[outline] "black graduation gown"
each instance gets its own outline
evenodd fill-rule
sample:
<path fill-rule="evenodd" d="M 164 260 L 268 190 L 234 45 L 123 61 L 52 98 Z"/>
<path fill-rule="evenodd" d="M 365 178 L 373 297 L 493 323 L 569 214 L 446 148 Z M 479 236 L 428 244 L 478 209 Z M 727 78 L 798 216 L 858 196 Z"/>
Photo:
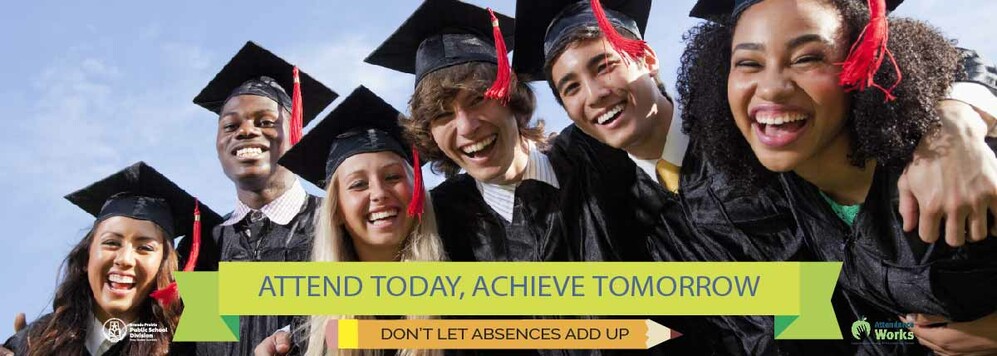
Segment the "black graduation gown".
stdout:
<path fill-rule="evenodd" d="M 546 153 L 561 189 L 536 180 L 524 180 L 516 189 L 512 223 L 507 221 L 485 203 L 472 176 L 461 174 L 453 177 L 431 190 L 441 238 L 450 259 L 454 261 L 598 261 L 647 260 L 646 247 L 634 249 L 615 246 L 618 236 L 636 236 L 635 231 L 621 220 L 608 218 L 626 208 L 623 200 L 603 198 L 607 194 L 618 194 L 604 188 L 603 175 L 591 173 L 590 168 L 600 163 L 593 161 L 589 152 L 576 149 L 576 135 L 570 128 L 554 139 Z M 613 162 L 627 159 L 625 153 L 613 151 L 599 151 L 594 154 L 607 153 L 617 158 L 604 161 Z"/>
<path fill-rule="evenodd" d="M 248 218 L 229 226 L 218 226 L 213 229 L 211 244 L 214 248 L 216 260 L 203 262 L 202 258 L 198 257 L 198 266 L 213 267 L 217 271 L 217 261 L 288 262 L 309 261 L 315 231 L 313 223 L 321 205 L 321 198 L 308 195 L 305 203 L 288 225 L 282 226 L 265 219 L 254 224 L 249 224 Z M 240 341 L 228 343 L 196 343 L 197 355 L 250 355 L 259 343 L 274 332 L 288 325 L 295 331 L 307 321 L 306 317 L 284 316 L 241 316 L 240 321 Z M 297 346 L 291 354 L 300 354 L 307 342 L 301 334 L 296 332 L 294 341 Z"/>
<path fill-rule="evenodd" d="M 844 262 L 837 286 L 848 299 L 845 310 L 852 312 L 845 315 L 839 314 L 839 323 L 848 339 L 848 327 L 856 320 L 864 316 L 871 321 L 896 321 L 899 314 L 920 313 L 941 315 L 955 321 L 968 321 L 992 314 L 997 308 L 997 238 L 990 236 L 986 240 L 954 248 L 944 243 L 927 244 L 919 239 L 917 232 L 907 233 L 902 230 L 902 218 L 898 210 L 899 203 L 897 184 L 900 171 L 877 166 L 870 190 L 851 227 L 837 217 L 815 187 L 794 174 L 788 173 L 780 176 L 786 190 L 793 198 L 794 211 L 807 239 L 821 260 Z M 915 341 L 900 345 L 864 343 L 858 345 L 858 352 L 872 354 L 919 353 L 928 352 Z M 994 149 L 996 141 L 988 139 L 988 144 Z"/>

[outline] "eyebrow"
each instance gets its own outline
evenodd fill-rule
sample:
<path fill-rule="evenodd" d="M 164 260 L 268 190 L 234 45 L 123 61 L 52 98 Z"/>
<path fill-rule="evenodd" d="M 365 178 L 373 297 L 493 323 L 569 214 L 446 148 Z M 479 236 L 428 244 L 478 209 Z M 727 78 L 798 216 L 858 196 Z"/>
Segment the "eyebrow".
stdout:
<path fill-rule="evenodd" d="M 256 110 L 249 113 L 248 114 L 249 117 L 256 117 L 262 114 L 269 113 L 275 113 L 278 119 L 281 117 L 281 110 L 275 110 L 268 108 Z M 223 112 L 219 117 L 219 121 L 220 120 L 228 116 L 239 114 L 235 110 L 231 110 Z"/>
<path fill-rule="evenodd" d="M 757 43 L 738 43 L 740 44 L 735 45 L 731 52 L 735 52 L 738 50 L 743 50 L 760 51 L 764 50 L 765 46 L 761 44 Z"/>
<path fill-rule="evenodd" d="M 607 57 L 611 56 L 611 54 L 607 52 L 603 52 L 594 56 L 588 60 L 585 67 L 589 68 L 607 60 Z M 573 73 L 570 73 L 559 80 L 557 84 L 558 91 L 561 91 L 563 85 L 564 85 L 569 81 L 575 78 L 577 76 Z"/>
<path fill-rule="evenodd" d="M 822 44 L 828 45 L 832 45 L 831 41 L 830 41 L 822 36 L 815 34 L 806 34 L 795 38 L 787 42 L 787 48 L 793 49 L 807 43 L 812 42 L 818 42 Z"/>

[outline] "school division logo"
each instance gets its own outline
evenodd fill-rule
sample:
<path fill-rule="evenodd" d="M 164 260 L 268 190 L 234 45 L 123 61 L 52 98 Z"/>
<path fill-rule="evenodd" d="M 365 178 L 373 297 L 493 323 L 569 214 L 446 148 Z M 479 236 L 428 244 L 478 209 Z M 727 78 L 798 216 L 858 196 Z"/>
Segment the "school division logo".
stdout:
<path fill-rule="evenodd" d="M 871 330 L 871 326 L 869 322 L 867 322 L 865 317 L 863 316 L 861 320 L 858 320 L 852 323 L 851 328 L 851 333 L 853 337 L 857 340 L 861 340 L 866 339 L 870 336 Z"/>
<path fill-rule="evenodd" d="M 116 342 L 120 341 L 126 337 L 128 333 L 128 324 L 123 321 L 123 320 L 115 318 L 111 318 L 104 322 L 103 327 L 103 334 L 106 339 L 112 342 Z"/>

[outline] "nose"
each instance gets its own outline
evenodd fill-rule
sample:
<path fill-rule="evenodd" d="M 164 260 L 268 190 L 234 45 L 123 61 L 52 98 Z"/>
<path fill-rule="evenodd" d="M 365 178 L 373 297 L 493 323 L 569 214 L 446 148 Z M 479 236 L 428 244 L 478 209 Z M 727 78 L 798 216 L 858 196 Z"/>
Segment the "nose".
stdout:
<path fill-rule="evenodd" d="M 458 107 L 456 110 L 454 119 L 457 126 L 457 134 L 466 137 L 472 137 L 475 131 L 481 126 L 480 120 L 472 113 L 462 108 Z"/>
<path fill-rule="evenodd" d="M 794 82 L 780 69 L 773 68 L 766 70 L 757 83 L 756 93 L 761 99 L 771 102 L 784 102 L 791 94 L 795 88 Z"/>
<path fill-rule="evenodd" d="M 378 179 L 371 183 L 370 190 L 370 198 L 371 202 L 377 202 L 379 203 L 387 200 L 389 196 L 387 183 L 380 179 Z"/>
<path fill-rule="evenodd" d="M 243 139 L 254 138 L 260 135 L 260 131 L 259 127 L 255 124 L 254 120 L 243 120 L 239 125 L 236 135 L 236 139 Z"/>
<path fill-rule="evenodd" d="M 114 265 L 123 268 L 129 268 L 135 265 L 135 254 L 131 248 L 122 248 L 117 250 L 116 255 L 114 261 Z"/>
<path fill-rule="evenodd" d="M 589 106 L 594 107 L 601 107 L 607 105 L 607 100 L 611 97 L 612 91 L 609 85 L 602 80 L 606 79 L 596 78 L 591 78 L 593 79 L 586 80 L 584 84 L 587 94 Z"/>

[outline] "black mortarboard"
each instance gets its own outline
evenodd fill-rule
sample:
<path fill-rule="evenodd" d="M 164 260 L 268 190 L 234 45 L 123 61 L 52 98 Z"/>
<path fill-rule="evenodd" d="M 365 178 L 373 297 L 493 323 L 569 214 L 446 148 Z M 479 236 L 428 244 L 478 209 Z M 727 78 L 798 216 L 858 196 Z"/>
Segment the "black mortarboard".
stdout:
<path fill-rule="evenodd" d="M 402 137 L 402 130 L 398 123 L 402 114 L 364 86 L 359 86 L 339 105 L 303 137 L 301 141 L 281 157 L 279 163 L 303 178 L 322 188 L 326 187 L 327 180 L 343 161 L 355 154 L 386 151 L 394 152 L 408 161 L 413 157 Z"/>
<path fill-rule="evenodd" d="M 565 35 L 582 26 L 598 27 L 598 23 L 588 0 L 517 0 L 516 9 L 517 26 L 515 34 L 515 43 L 513 63 L 514 70 L 521 75 L 527 75 L 530 80 L 542 80 L 544 76 L 543 70 L 547 54 L 565 40 Z M 626 30 L 638 38 L 642 38 L 647 25 L 652 0 L 602 0 L 601 4 L 605 9 L 606 18 L 615 28 Z"/>
<path fill-rule="evenodd" d="M 415 83 L 419 83 L 425 75 L 436 70 L 455 65 L 471 62 L 485 62 L 498 64 L 491 21 L 488 11 L 479 7 L 454 0 L 427 0 L 386 40 L 366 58 L 365 62 L 416 75 Z M 505 42 L 511 43 L 516 22 L 507 16 L 495 12 Z"/>
<path fill-rule="evenodd" d="M 85 211 L 96 217 L 98 221 L 114 216 L 121 216 L 150 221 L 164 229 L 170 237 L 190 236 L 194 220 L 195 198 L 190 195 L 157 171 L 143 162 L 139 162 L 73 193 L 69 194 L 65 198 Z M 221 217 L 201 203 L 200 207 L 201 221 L 208 226 L 221 222 Z"/>
<path fill-rule="evenodd" d="M 691 11 L 689 16 L 709 20 L 714 20 L 721 16 L 728 15 L 733 18 L 737 17 L 739 14 L 752 5 L 753 5 L 763 0 L 698 0 Z M 886 0 L 886 7 L 891 11 L 901 4 L 904 0 Z M 867 0 L 861 0 L 863 3 Z"/>
<path fill-rule="evenodd" d="M 294 66 L 269 51 L 250 41 L 245 44 L 242 48 L 223 68 L 193 100 L 193 102 L 217 114 L 229 98 L 236 95 L 250 94 L 267 97 L 275 101 L 288 110 L 292 109 L 292 92 L 294 84 L 293 74 Z M 303 107 L 302 126 L 305 126 L 339 95 L 301 70 L 300 81 Z"/>

